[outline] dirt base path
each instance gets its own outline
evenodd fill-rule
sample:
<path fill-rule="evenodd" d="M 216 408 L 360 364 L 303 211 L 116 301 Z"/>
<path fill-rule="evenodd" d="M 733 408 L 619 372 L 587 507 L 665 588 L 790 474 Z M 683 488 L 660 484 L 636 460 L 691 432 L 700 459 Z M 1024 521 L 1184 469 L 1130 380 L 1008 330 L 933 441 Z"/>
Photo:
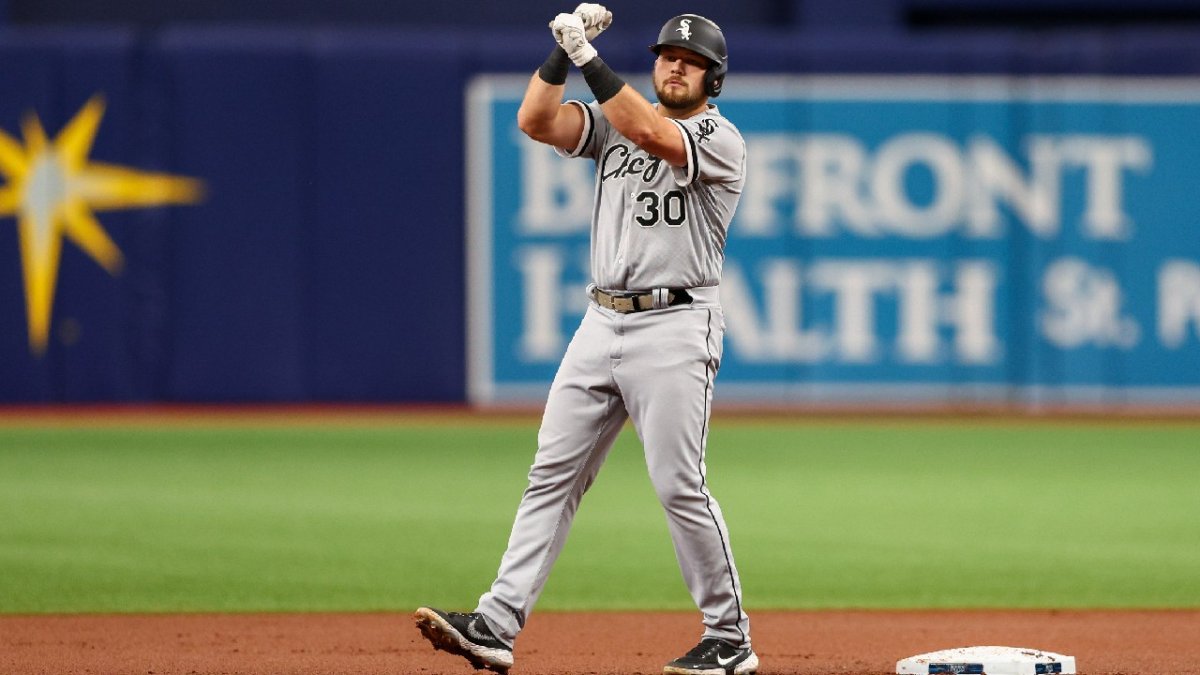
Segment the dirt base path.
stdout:
<path fill-rule="evenodd" d="M 255 615 L 0 616 L 0 672 L 6 675 L 87 673 L 143 675 L 278 674 L 388 674 L 465 675 L 473 671 L 463 659 L 431 650 L 406 614 L 279 614 Z M 1076 656 L 1080 672 L 1089 675 L 1138 674 L 1200 674 L 1200 610 L 1172 611 L 883 611 L 751 612 L 754 637 L 763 675 L 894 674 L 896 659 L 950 647 L 990 645 L 1037 648 Z M 695 613 L 585 613 L 543 612 L 533 616 L 517 647 L 512 675 L 648 675 L 662 673 L 662 664 L 688 650 L 699 637 L 700 623 Z"/>

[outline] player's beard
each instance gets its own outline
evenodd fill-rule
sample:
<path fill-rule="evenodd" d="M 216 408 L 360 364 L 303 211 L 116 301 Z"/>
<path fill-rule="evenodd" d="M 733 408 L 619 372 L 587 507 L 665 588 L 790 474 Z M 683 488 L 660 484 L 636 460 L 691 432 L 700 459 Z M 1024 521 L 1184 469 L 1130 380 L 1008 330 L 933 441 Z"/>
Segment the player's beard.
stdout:
<path fill-rule="evenodd" d="M 664 82 L 654 84 L 659 104 L 670 110 L 685 111 L 696 107 L 703 99 L 703 94 L 697 91 L 693 92 L 689 88 L 667 89 Z"/>

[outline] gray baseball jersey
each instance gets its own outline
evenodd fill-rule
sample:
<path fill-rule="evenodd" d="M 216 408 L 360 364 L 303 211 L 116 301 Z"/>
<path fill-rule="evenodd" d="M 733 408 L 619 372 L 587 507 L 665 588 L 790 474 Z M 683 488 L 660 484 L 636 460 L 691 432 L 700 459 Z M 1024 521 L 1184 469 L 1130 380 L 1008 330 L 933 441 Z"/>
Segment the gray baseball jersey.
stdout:
<path fill-rule="evenodd" d="M 631 421 L 642 443 L 652 484 L 667 516 L 668 527 L 685 583 L 703 617 L 704 635 L 749 648 L 749 624 L 723 514 L 707 485 L 705 455 L 714 382 L 722 354 L 724 325 L 718 294 L 726 234 L 744 183 L 745 146 L 739 132 L 713 106 L 691 118 L 676 122 L 687 147 L 687 165 L 676 169 L 634 145 L 607 122 L 598 104 L 574 103 L 584 109 L 585 126 L 578 144 L 562 154 L 596 160 L 596 197 L 591 231 L 593 285 L 610 292 L 687 288 L 694 302 L 671 306 L 657 301 L 653 310 L 622 313 L 593 301 L 574 335 L 551 386 L 538 437 L 538 448 L 496 579 L 477 606 L 495 635 L 511 645 L 543 588 L 579 506 L 626 421 Z"/>
<path fill-rule="evenodd" d="M 579 144 L 564 156 L 594 158 L 597 168 L 596 196 L 591 226 L 591 262 L 593 282 L 603 290 L 712 287 L 719 285 L 728 227 L 741 194 L 745 176 L 745 143 L 739 131 L 711 103 L 706 111 L 685 120 L 672 120 L 683 134 L 687 156 L 686 166 L 676 168 L 649 154 L 621 135 L 605 118 L 599 105 L 570 101 L 584 111 L 584 128 Z"/>

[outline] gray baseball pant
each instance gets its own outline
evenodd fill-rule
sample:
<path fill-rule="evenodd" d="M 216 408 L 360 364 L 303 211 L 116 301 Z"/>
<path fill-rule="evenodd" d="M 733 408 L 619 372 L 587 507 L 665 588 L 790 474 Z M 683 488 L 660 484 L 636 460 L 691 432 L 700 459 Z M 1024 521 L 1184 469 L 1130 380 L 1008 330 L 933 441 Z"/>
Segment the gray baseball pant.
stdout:
<path fill-rule="evenodd" d="M 707 487 L 704 459 L 714 382 L 721 358 L 724 324 L 719 305 L 709 303 L 622 315 L 591 303 L 553 380 L 538 437 L 538 449 L 495 582 L 477 606 L 498 638 L 512 645 L 536 602 L 565 540 L 583 495 L 592 484 L 626 419 L 630 419 L 643 445 L 650 478 L 667 516 L 669 530 L 685 583 L 703 616 L 704 635 L 749 648 L 749 621 L 742 605 L 741 587 L 721 509 Z"/>

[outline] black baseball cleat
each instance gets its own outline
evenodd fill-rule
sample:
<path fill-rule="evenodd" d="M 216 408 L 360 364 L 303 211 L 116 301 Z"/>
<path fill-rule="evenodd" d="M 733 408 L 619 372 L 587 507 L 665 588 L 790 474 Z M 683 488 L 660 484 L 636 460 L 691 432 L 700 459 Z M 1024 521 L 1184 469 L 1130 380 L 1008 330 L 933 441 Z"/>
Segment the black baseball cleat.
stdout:
<path fill-rule="evenodd" d="M 493 635 L 480 613 L 447 612 L 422 606 L 415 612 L 414 617 L 417 626 L 425 638 L 431 642 L 435 649 L 462 656 L 477 670 L 489 669 L 502 674 L 506 673 L 513 664 L 512 649 Z"/>
<path fill-rule="evenodd" d="M 722 640 L 711 638 L 705 638 L 694 648 L 685 655 L 667 664 L 663 673 L 675 675 L 754 675 L 757 671 L 759 662 L 755 653 L 749 648 L 740 649 Z"/>

